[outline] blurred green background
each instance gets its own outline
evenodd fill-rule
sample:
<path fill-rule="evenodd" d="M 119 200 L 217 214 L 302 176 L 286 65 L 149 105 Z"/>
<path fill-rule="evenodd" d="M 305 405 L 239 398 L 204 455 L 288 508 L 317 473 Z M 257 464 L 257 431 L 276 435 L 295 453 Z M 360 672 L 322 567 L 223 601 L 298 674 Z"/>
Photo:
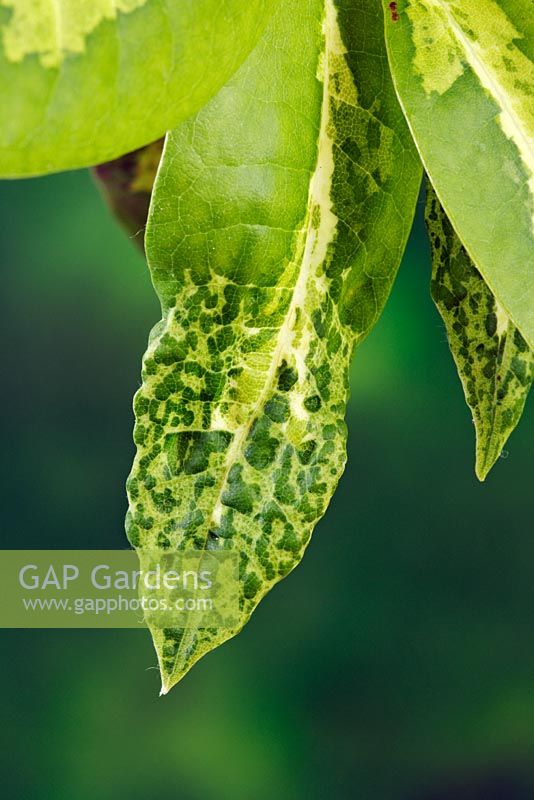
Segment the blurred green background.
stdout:
<path fill-rule="evenodd" d="M 266 800 L 271 797 L 379 800 L 518 799 L 534 797 L 530 765 L 534 762 L 534 540 L 532 523 L 534 419 L 533 403 L 485 485 L 478 484 L 473 472 L 474 432 L 439 319 L 428 295 L 429 257 L 420 212 L 394 292 L 380 323 L 358 352 L 353 366 L 348 469 L 299 569 L 267 597 L 241 635 L 201 661 L 168 697 L 159 699 L 156 661 L 148 634 L 136 631 L 2 631 L 2 717 L 0 751 L 4 763 L 3 795 L 8 798 L 75 800 Z M 133 454 L 131 398 L 139 383 L 141 353 L 159 312 L 143 259 L 111 219 L 87 173 L 72 173 L 30 181 L 0 183 L 2 289 L 0 301 L 2 382 L 1 449 L 2 535 L 3 548 L 123 548 L 126 478 Z"/>

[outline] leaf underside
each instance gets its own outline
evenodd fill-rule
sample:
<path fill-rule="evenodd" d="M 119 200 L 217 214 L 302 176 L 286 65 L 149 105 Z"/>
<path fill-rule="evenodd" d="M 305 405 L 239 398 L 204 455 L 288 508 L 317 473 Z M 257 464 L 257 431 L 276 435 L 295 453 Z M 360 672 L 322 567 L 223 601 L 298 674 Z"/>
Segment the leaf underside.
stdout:
<path fill-rule="evenodd" d="M 388 295 L 410 231 L 422 171 L 388 76 L 381 10 L 373 0 L 325 4 L 322 0 L 298 0 L 284 4 L 239 72 L 199 114 L 168 136 L 155 186 L 146 237 L 147 257 L 164 316 L 152 331 L 143 364 L 143 382 L 135 400 L 137 454 L 128 484 L 130 504 L 127 525 L 129 539 L 138 549 L 231 549 L 240 553 L 240 623 L 232 630 L 152 628 L 165 693 L 200 657 L 240 630 L 264 594 L 300 562 L 316 522 L 323 514 L 345 465 L 345 416 L 349 364 L 354 347 L 376 322 Z"/>
<path fill-rule="evenodd" d="M 106 201 L 114 215 L 136 245 L 144 252 L 144 235 L 152 191 L 163 148 L 163 138 L 144 147 L 93 168 L 91 172 Z"/>
<path fill-rule="evenodd" d="M 534 347 L 534 9 L 532 0 L 398 0 L 394 17 L 386 13 L 386 35 L 391 69 L 396 88 L 427 173 L 448 216 L 470 256 L 499 303 L 530 345 Z"/>
<path fill-rule="evenodd" d="M 232 75 L 255 45 L 279 0 L 181 0 L 175 3 L 164 0 L 59 0 L 0 0 L 0 177 L 21 177 L 93 165 L 112 159 L 152 142 L 202 107 Z"/>
<path fill-rule="evenodd" d="M 462 245 L 438 200 L 432 186 L 427 184 L 426 220 L 431 242 L 433 263 L 431 289 L 433 298 L 444 321 L 450 346 L 462 383 L 467 403 L 472 411 L 476 432 L 476 473 L 483 481 L 501 453 L 509 436 L 519 422 L 534 376 L 534 353 L 495 298 Z"/>

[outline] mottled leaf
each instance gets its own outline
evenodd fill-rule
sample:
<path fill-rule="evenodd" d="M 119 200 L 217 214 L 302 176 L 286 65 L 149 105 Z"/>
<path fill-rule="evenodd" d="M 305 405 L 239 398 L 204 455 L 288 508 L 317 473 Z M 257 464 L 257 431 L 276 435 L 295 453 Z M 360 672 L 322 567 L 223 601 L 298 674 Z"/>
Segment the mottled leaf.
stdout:
<path fill-rule="evenodd" d="M 109 162 L 99 165 L 92 169 L 93 176 L 112 212 L 137 246 L 144 252 L 144 236 L 152 190 L 163 147 L 163 138 Z"/>
<path fill-rule="evenodd" d="M 203 106 L 241 64 L 259 38 L 278 0 L 181 0 L 173 2 L 159 0 L 0 0 L 0 177 L 24 176 L 92 165 L 115 158 L 155 140 Z"/>
<path fill-rule="evenodd" d="M 388 49 L 395 84 L 422 159 L 439 198 L 458 235 L 496 298 L 530 345 L 534 347 L 534 5 L 533 0 L 400 0 L 391 4 L 384 1 Z"/>
<path fill-rule="evenodd" d="M 431 289 L 433 298 L 444 321 L 450 346 L 462 383 L 467 403 L 471 409 L 476 430 L 476 473 L 483 481 L 501 453 L 509 436 L 519 422 L 534 376 L 534 353 L 492 293 L 462 245 L 438 200 L 433 188 L 428 184 L 427 192 L 426 219 L 431 241 L 433 263 Z"/>
<path fill-rule="evenodd" d="M 349 364 L 354 347 L 375 323 L 388 296 L 410 229 L 422 172 L 389 78 L 381 10 L 374 0 L 354 1 L 295 0 L 282 6 L 248 61 L 208 106 L 168 137 L 154 191 L 146 238 L 147 257 L 164 315 L 152 332 L 143 367 L 143 384 L 135 399 L 137 455 L 128 485 L 130 505 L 127 527 L 130 540 L 137 548 L 234 548 L 240 555 L 241 608 L 239 625 L 231 631 L 196 628 L 181 630 L 152 628 L 166 692 L 201 656 L 241 629 L 264 594 L 299 563 L 316 523 L 325 510 L 345 465 L 345 415 Z"/>

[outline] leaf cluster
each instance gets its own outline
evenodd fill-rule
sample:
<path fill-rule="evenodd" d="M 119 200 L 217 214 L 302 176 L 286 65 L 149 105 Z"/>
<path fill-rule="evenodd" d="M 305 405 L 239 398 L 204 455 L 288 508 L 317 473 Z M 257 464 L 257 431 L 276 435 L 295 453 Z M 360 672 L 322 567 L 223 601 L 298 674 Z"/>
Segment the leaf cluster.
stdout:
<path fill-rule="evenodd" d="M 135 404 L 137 453 L 128 483 L 127 536 L 138 550 L 233 549 L 239 553 L 240 621 L 231 629 L 192 626 L 181 630 L 151 625 L 166 692 L 198 658 L 240 630 L 267 591 L 299 563 L 318 519 L 323 515 L 345 465 L 345 416 L 349 364 L 358 345 L 376 324 L 391 291 L 413 221 L 422 178 L 426 174 L 426 218 L 432 253 L 431 294 L 441 315 L 476 430 L 476 474 L 484 481 L 520 418 L 534 375 L 534 16 L 530 0 L 210 0 L 162 3 L 158 0 L 80 1 L 75 12 L 68 0 L 38 6 L 30 0 L 8 0 L 0 12 L 0 82 L 0 176 L 10 178 L 90 166 L 112 209 L 131 235 L 146 230 L 143 245 L 163 314 L 150 336 Z"/>

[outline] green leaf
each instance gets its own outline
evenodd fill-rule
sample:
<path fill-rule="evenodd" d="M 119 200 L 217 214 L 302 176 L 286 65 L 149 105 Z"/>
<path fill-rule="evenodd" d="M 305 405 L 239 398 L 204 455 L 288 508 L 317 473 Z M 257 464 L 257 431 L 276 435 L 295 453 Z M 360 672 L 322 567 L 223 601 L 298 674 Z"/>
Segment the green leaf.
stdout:
<path fill-rule="evenodd" d="M 159 138 L 204 105 L 239 67 L 258 39 L 279 0 L 180 0 L 174 3 L 163 0 L 42 0 L 0 0 L 0 176 L 8 177 L 32 175 L 92 165 L 113 159 Z"/>
<path fill-rule="evenodd" d="M 241 608 L 239 625 L 232 631 L 152 629 L 166 692 L 201 656 L 240 630 L 267 591 L 299 563 L 317 520 L 323 515 L 345 465 L 346 432 L 344 418 L 348 387 L 348 367 L 354 347 L 374 325 L 387 298 L 410 231 L 422 171 L 389 78 L 380 7 L 373 0 L 332 3 L 321 0 L 298 0 L 283 4 L 259 44 L 237 74 L 205 109 L 168 136 L 154 191 L 146 238 L 147 258 L 164 316 L 152 332 L 143 367 L 143 384 L 135 399 L 137 454 L 129 482 L 128 536 L 136 548 L 234 548 L 240 555 Z"/>
<path fill-rule="evenodd" d="M 388 52 L 396 88 L 424 164 L 440 200 L 458 235 L 496 298 L 530 345 L 534 347 L 534 10 L 532 0 L 400 0 L 391 4 L 385 3 Z"/>
<path fill-rule="evenodd" d="M 427 192 L 426 219 L 431 241 L 433 266 L 431 290 L 434 301 L 445 323 L 450 346 L 462 383 L 467 403 L 471 409 L 476 430 L 476 474 L 483 481 L 501 454 L 509 436 L 519 422 L 534 376 L 534 354 L 493 294 L 467 254 L 438 200 L 433 188 L 428 184 Z"/>

